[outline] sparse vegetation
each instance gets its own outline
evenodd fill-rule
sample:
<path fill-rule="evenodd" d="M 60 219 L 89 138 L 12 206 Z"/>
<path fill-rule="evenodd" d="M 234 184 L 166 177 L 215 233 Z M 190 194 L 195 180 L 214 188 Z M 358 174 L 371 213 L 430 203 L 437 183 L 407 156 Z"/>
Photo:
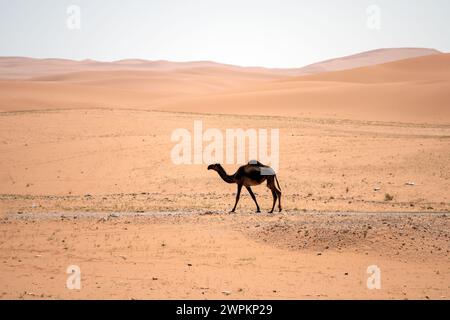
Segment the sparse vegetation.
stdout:
<path fill-rule="evenodd" d="M 384 201 L 392 201 L 394 197 L 388 193 L 386 193 L 385 196 Z"/>

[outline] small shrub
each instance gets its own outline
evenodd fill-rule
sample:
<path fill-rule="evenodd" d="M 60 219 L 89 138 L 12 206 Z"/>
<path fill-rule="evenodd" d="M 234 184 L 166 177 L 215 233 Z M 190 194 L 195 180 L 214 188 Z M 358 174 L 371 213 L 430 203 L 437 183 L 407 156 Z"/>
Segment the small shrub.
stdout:
<path fill-rule="evenodd" d="M 394 197 L 391 195 L 387 193 L 386 192 L 384 200 L 387 201 L 392 201 Z"/>

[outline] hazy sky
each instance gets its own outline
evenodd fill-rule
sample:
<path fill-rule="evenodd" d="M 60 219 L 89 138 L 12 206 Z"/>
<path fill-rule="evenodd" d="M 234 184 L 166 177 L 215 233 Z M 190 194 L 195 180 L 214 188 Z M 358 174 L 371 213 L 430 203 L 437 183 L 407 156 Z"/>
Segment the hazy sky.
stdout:
<path fill-rule="evenodd" d="M 207 60 L 247 66 L 256 65 L 271 67 L 298 67 L 321 60 L 384 47 L 424 47 L 435 48 L 446 52 L 450 51 L 450 0 L 312 0 L 308 1 L 298 0 L 159 0 L 0 0 L 0 56 L 54 57 L 76 59 L 91 59 L 107 61 L 129 58 L 160 59 L 179 61 Z M 76 8 L 68 13 L 70 5 L 76 5 L 81 10 L 78 17 Z"/>

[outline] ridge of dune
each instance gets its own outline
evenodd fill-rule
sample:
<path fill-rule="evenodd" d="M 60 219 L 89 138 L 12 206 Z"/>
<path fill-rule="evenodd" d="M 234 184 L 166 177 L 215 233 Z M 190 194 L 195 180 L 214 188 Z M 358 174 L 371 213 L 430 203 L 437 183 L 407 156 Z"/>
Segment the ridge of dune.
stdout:
<path fill-rule="evenodd" d="M 328 81 L 351 82 L 367 83 L 378 82 L 424 81 L 437 80 L 449 80 L 450 70 L 450 54 L 446 53 L 441 54 L 417 57 L 376 65 L 357 68 L 348 70 L 336 71 L 318 74 L 303 76 L 289 79 L 289 81 Z"/>
<path fill-rule="evenodd" d="M 221 63 L 210 61 L 195 61 L 177 62 L 164 60 L 124 59 L 110 62 L 106 62 L 86 59 L 87 60 L 75 60 L 56 58 L 47 58 L 43 59 L 23 57 L 0 57 L 0 79 L 28 79 L 66 73 L 71 73 L 83 71 L 107 71 L 130 70 L 155 71 L 176 71 L 182 69 L 205 68 L 216 68 L 225 69 L 238 72 L 256 72 L 268 74 L 290 76 L 297 76 L 349 69 L 371 65 L 375 65 L 404 59 L 414 57 L 439 54 L 440 52 L 434 49 L 418 48 L 391 48 L 387 49 L 381 49 L 364 52 L 348 56 L 323 61 L 299 68 L 269 68 L 254 66 L 247 67 Z"/>
<path fill-rule="evenodd" d="M 0 79 L 7 80 L 26 80 L 36 78 L 74 73 L 78 72 L 97 71 L 149 71 L 176 72 L 181 70 L 200 69 L 210 70 L 212 69 L 227 70 L 231 72 L 241 72 L 257 73 L 278 76 L 284 73 L 261 67 L 244 67 L 208 61 L 199 61 L 177 62 L 162 60 L 153 61 L 140 59 L 127 59 L 110 62 L 104 62 L 92 60 L 86 60 L 78 61 L 74 60 L 50 58 L 46 59 L 40 59 L 24 57 L 0 57 Z"/>
<path fill-rule="evenodd" d="M 441 54 L 441 52 L 435 49 L 423 48 L 383 48 L 359 53 L 347 56 L 331 59 L 308 65 L 298 70 L 298 75 L 315 74 L 336 71 L 352 69 L 366 66 L 377 65 L 400 60 L 424 56 Z"/>

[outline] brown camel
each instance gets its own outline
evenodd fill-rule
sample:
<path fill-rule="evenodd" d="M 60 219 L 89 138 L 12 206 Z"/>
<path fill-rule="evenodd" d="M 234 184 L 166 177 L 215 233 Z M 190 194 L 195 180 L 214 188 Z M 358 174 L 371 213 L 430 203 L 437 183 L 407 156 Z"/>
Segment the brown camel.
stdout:
<path fill-rule="evenodd" d="M 235 204 L 231 212 L 235 212 L 236 207 L 240 198 L 241 188 L 245 186 L 255 203 L 257 208 L 257 213 L 259 213 L 260 209 L 255 196 L 250 186 L 255 186 L 260 184 L 267 180 L 267 187 L 272 191 L 273 199 L 273 205 L 271 211 L 268 213 L 273 213 L 274 207 L 278 198 L 279 209 L 280 213 L 282 209 L 281 204 L 281 195 L 280 186 L 274 170 L 268 166 L 264 165 L 257 161 L 251 161 L 246 165 L 241 166 L 233 175 L 228 175 L 220 164 L 212 164 L 208 166 L 208 170 L 212 170 L 217 171 L 220 177 L 227 183 L 237 183 L 237 189 Z M 274 185 L 276 180 L 278 188 Z"/>

